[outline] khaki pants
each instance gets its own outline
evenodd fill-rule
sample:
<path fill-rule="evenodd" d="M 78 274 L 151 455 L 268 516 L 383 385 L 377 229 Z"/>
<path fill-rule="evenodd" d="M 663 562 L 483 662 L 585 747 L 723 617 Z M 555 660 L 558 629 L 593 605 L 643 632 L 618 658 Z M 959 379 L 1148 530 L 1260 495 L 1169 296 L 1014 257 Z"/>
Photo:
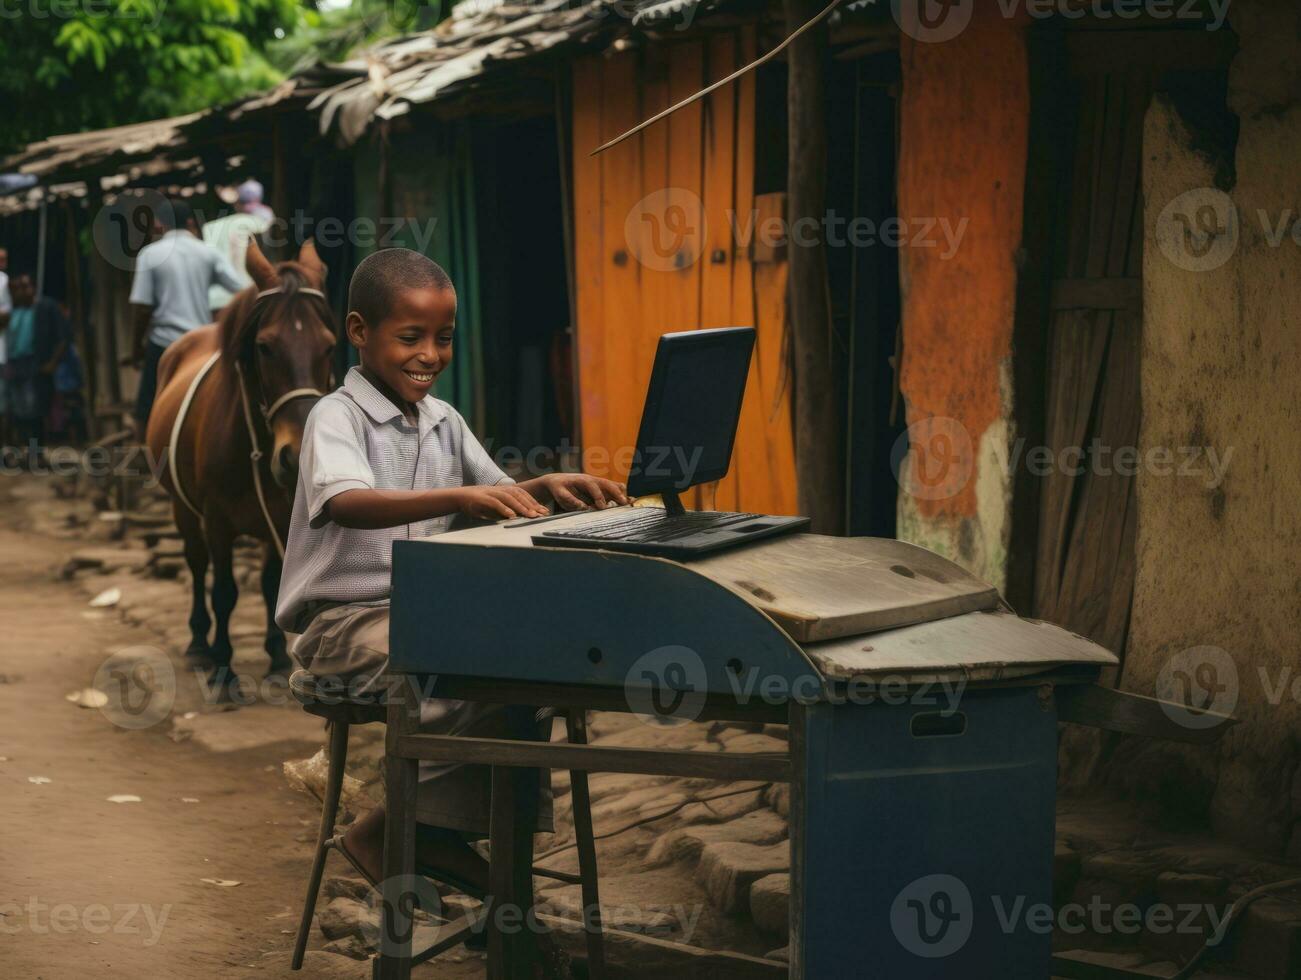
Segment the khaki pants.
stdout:
<path fill-rule="evenodd" d="M 351 696 L 379 698 L 389 654 L 389 605 L 385 604 L 345 604 L 324 609 L 314 617 L 293 647 L 293 654 L 305 670 L 348 691 Z M 420 761 L 416 813 L 417 821 L 482 837 L 488 835 L 491 807 L 490 768 L 482 765 L 449 764 Z M 422 701 L 420 729 L 423 733 L 491 738 L 513 738 L 503 706 L 449 699 L 429 698 Z M 553 830 L 549 772 L 542 773 L 537 830 L 544 833 Z M 550 730 L 550 718 L 539 723 L 538 737 L 545 740 Z"/>

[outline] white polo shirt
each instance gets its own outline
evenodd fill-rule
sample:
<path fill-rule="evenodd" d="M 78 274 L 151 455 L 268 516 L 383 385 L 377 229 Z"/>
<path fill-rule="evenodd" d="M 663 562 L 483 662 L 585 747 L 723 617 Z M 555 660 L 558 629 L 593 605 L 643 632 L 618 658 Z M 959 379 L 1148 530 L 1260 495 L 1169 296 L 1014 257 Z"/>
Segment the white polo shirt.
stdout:
<path fill-rule="evenodd" d="M 418 425 L 409 425 L 398 408 L 353 366 L 339 389 L 323 398 L 312 408 L 305 426 L 299 462 L 299 473 L 275 619 L 282 629 L 299 634 L 323 604 L 387 601 L 391 593 L 392 542 L 445 532 L 455 515 L 381 529 L 348 529 L 329 520 L 324 511 L 327 500 L 349 489 L 430 489 L 512 483 L 471 432 L 463 417 L 450 404 L 428 395 L 417 404 Z"/>
<path fill-rule="evenodd" d="M 185 230 L 171 230 L 142 249 L 137 257 L 135 272 L 129 299 L 130 303 L 152 307 L 149 341 L 156 345 L 166 347 L 189 331 L 212 321 L 208 298 L 210 286 L 217 283 L 236 293 L 244 287 L 235 270 L 223 255 Z"/>

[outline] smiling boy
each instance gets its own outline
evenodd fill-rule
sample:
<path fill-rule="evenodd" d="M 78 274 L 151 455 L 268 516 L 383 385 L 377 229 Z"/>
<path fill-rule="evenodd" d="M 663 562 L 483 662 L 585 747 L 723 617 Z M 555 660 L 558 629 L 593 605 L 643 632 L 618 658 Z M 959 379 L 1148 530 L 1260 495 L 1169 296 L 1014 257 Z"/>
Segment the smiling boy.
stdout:
<path fill-rule="evenodd" d="M 351 281 L 346 331 L 360 358 L 339 389 L 317 402 L 307 420 L 276 619 L 284 630 L 302 634 L 293 653 L 312 674 L 344 682 L 352 693 L 379 694 L 387 658 L 392 541 L 445 532 L 456 514 L 489 520 L 546 515 L 543 499 L 569 510 L 628 502 L 623 485 L 580 474 L 551 474 L 516 484 L 497 467 L 456 410 L 429 392 L 452 360 L 457 294 L 445 271 L 421 254 L 403 248 L 374 252 L 359 265 Z M 487 865 L 466 839 L 488 832 L 489 784 L 486 767 L 421 765 L 418 801 L 417 863 L 444 872 L 481 895 L 487 887 Z M 507 738 L 503 711 L 493 706 L 434 699 L 422 706 L 422 731 Z M 344 836 L 340 850 L 374 882 L 381 875 L 384 810 L 380 806 L 355 823 Z M 437 640 L 437 621 L 430 620 L 430 637 Z"/>

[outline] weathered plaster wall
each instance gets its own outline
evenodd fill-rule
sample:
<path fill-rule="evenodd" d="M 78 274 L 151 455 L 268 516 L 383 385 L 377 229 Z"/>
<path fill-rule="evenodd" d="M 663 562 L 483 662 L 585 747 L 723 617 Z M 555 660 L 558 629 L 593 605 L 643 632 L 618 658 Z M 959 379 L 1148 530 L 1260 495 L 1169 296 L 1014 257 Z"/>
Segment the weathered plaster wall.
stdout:
<path fill-rule="evenodd" d="M 1235 182 L 1224 199 L 1215 193 L 1211 162 L 1193 150 L 1195 135 L 1169 101 L 1159 98 L 1147 113 L 1144 139 L 1145 247 L 1141 450 L 1211 445 L 1228 464 L 1221 484 L 1211 474 L 1164 475 L 1144 466 L 1138 476 L 1137 579 L 1123 687 L 1232 710 L 1243 720 L 1215 748 L 1193 750 L 1137 740 L 1117 754 L 1111 777 L 1135 795 L 1162 803 L 1166 813 L 1203 805 L 1219 832 L 1301 856 L 1301 773 L 1298 769 L 1301 679 L 1301 224 L 1301 79 L 1298 75 L 1299 12 L 1294 0 L 1235 0 L 1229 18 L 1241 44 L 1229 75 L 1229 106 L 1240 118 Z M 1197 229 L 1226 225 L 1230 202 L 1239 218 L 1236 248 L 1197 238 Z"/>
<path fill-rule="evenodd" d="M 913 449 L 901 460 L 898 536 L 943 553 L 1001 588 L 1005 579 L 1010 491 L 1005 461 L 1011 438 L 1010 358 L 1029 120 L 1028 70 L 1024 31 L 1019 22 L 1003 18 L 994 5 L 978 5 L 970 26 L 957 37 L 937 44 L 901 38 L 902 84 L 898 214 L 907 221 L 943 219 L 962 231 L 957 249 L 905 247 L 901 253 L 903 356 L 901 383 Z"/>

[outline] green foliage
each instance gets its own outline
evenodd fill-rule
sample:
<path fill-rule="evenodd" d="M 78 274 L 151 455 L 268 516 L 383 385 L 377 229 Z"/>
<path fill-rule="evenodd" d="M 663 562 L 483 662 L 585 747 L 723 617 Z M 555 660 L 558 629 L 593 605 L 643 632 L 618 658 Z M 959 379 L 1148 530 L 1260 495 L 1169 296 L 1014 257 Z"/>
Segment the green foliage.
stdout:
<path fill-rule="evenodd" d="M 262 52 L 279 38 L 310 28 L 320 17 L 294 0 L 9 0 L 0 9 L 0 105 L 0 153 L 12 152 L 26 143 L 58 133 L 99 128 L 186 113 L 267 88 L 283 77 Z"/>
<path fill-rule="evenodd" d="M 336 62 L 344 60 L 355 50 L 386 37 L 433 27 L 449 14 L 454 0 L 352 0 L 348 5 L 330 4 L 306 22 L 299 31 L 270 46 L 268 56 L 275 66 L 289 75 L 318 62 Z"/>
<path fill-rule="evenodd" d="M 56 134 L 95 129 L 192 112 L 270 88 L 284 77 L 320 62 L 342 61 L 354 50 L 385 36 L 430 28 L 449 14 L 453 0 L 141 0 L 0 0 L 0 131 L 0 155 L 11 153 L 27 143 Z"/>

